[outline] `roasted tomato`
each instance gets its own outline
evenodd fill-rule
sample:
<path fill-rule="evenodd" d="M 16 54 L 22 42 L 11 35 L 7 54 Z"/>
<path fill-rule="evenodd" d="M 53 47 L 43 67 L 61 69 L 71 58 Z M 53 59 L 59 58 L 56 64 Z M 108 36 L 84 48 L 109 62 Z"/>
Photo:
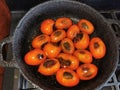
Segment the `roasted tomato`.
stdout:
<path fill-rule="evenodd" d="M 34 38 L 32 42 L 32 47 L 35 48 L 41 49 L 42 46 L 49 42 L 50 42 L 50 37 L 47 35 L 44 34 L 40 35 Z"/>
<path fill-rule="evenodd" d="M 72 54 L 74 51 L 74 45 L 71 39 L 67 38 L 66 38 L 62 40 L 61 43 L 61 47 L 64 53 Z"/>
<path fill-rule="evenodd" d="M 84 32 L 79 32 L 81 33 L 77 34 L 75 38 L 73 39 L 74 45 L 77 49 L 86 49 L 88 47 L 89 43 L 89 38 L 88 34 Z"/>
<path fill-rule="evenodd" d="M 57 58 L 58 58 L 59 61 L 61 65 L 61 67 L 65 68 L 69 68 L 73 70 L 77 69 L 79 65 L 79 60 L 74 56 L 70 54 L 60 53 Z"/>
<path fill-rule="evenodd" d="M 42 63 L 41 63 L 38 69 L 38 73 L 39 72 L 44 75 L 46 75 L 46 76 L 55 74 L 60 68 L 60 64 L 58 60 L 56 59 L 47 59 Z"/>
<path fill-rule="evenodd" d="M 77 71 L 76 69 L 78 76 L 79 74 L 79 78 L 82 80 L 88 80 L 92 79 L 97 75 L 98 71 L 98 69 L 96 65 L 92 64 L 83 64 L 79 67 L 78 67 Z"/>
<path fill-rule="evenodd" d="M 80 81 L 79 77 L 73 70 L 66 68 L 62 68 L 58 70 L 56 74 L 56 79 L 58 82 L 60 84 L 67 87 L 71 87 L 76 86 L 79 82 Z"/>
<path fill-rule="evenodd" d="M 32 50 L 27 53 L 26 54 L 24 57 L 25 63 L 29 65 L 38 65 L 43 62 L 46 58 L 46 56 L 44 52 L 42 50 L 38 49 L 34 49 Z"/>
<path fill-rule="evenodd" d="M 65 38 L 66 36 L 66 32 L 63 30 L 57 30 L 53 32 L 51 36 L 51 42 L 58 42 Z"/>
<path fill-rule="evenodd" d="M 79 26 L 81 31 L 86 32 L 88 34 L 92 34 L 94 32 L 94 28 L 93 24 L 89 21 L 85 19 L 81 19 L 78 23 L 78 27 Z"/>
<path fill-rule="evenodd" d="M 103 41 L 98 37 L 95 37 L 91 39 L 89 47 L 90 51 L 92 54 L 94 58 L 99 59 L 104 57 L 106 53 L 106 47 Z"/>
<path fill-rule="evenodd" d="M 58 18 L 55 23 L 55 27 L 58 29 L 68 29 L 72 24 L 72 20 L 70 18 L 62 17 L 60 18 Z"/>
<path fill-rule="evenodd" d="M 55 23 L 54 20 L 50 19 L 48 19 L 44 20 L 41 24 L 40 31 L 45 34 L 49 35 L 52 34 L 53 30 L 53 27 Z"/>
<path fill-rule="evenodd" d="M 78 26 L 74 24 L 75 25 L 73 25 L 68 29 L 67 33 L 67 37 L 71 39 L 73 39 L 80 31 L 80 30 Z"/>
<path fill-rule="evenodd" d="M 81 61 L 79 62 L 86 63 L 91 63 L 92 61 L 92 55 L 89 51 L 85 50 L 77 50 L 74 52 L 74 56 L 75 56 Z"/>
<path fill-rule="evenodd" d="M 45 45 L 43 49 L 43 50 L 48 58 L 52 58 L 57 57 L 61 50 L 62 49 L 58 46 L 54 44 L 50 43 L 49 43 Z"/>

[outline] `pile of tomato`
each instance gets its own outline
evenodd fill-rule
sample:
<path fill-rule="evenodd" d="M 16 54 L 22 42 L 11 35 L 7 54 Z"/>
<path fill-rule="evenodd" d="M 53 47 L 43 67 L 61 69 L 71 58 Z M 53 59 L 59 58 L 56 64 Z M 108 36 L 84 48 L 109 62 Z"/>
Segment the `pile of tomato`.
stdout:
<path fill-rule="evenodd" d="M 24 58 L 26 64 L 34 66 L 38 65 L 38 72 L 43 75 L 47 76 L 54 75 L 56 76 L 56 81 L 60 84 L 67 87 L 72 87 L 77 85 L 80 81 L 81 80 L 88 80 L 92 79 L 97 75 L 98 71 L 98 67 L 94 64 L 92 63 L 94 58 L 94 60 L 99 60 L 105 56 L 106 51 L 106 47 L 104 43 L 101 38 L 97 37 L 98 36 L 90 38 L 90 36 L 95 30 L 95 28 L 93 24 L 88 20 L 84 19 L 80 19 L 77 24 L 73 23 L 73 22 L 70 18 L 66 17 L 60 17 L 55 20 L 51 19 L 47 19 L 42 22 L 39 29 L 39 30 L 43 33 L 37 36 L 33 39 L 31 44 L 34 49 L 27 52 Z"/>

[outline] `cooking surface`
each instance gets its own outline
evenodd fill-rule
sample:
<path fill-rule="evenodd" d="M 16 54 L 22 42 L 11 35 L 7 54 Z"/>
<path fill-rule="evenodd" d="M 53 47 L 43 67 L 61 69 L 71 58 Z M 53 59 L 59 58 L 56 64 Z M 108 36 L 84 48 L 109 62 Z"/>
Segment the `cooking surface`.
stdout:
<path fill-rule="evenodd" d="M 36 86 L 30 83 L 26 80 L 24 78 L 20 73 L 18 69 L 11 65 L 6 64 L 5 67 L 4 77 L 3 84 L 3 90 L 34 90 L 32 89 L 37 90 L 39 90 Z M 101 10 L 103 9 L 99 10 L 99 12 L 105 16 L 105 18 L 107 18 L 113 29 L 117 37 L 118 44 L 120 45 L 120 21 L 119 22 L 120 18 L 120 11 L 118 9 L 112 10 Z M 24 15 L 27 11 L 25 10 L 28 10 L 32 5 L 32 4 L 29 4 L 27 8 L 26 6 L 26 9 L 22 9 L 25 7 L 21 7 L 21 9 L 18 5 L 16 11 L 15 8 L 11 7 L 12 18 L 12 22 L 10 36 L 13 36 L 15 28 L 19 21 Z M 108 82 L 109 83 L 106 83 L 102 89 L 103 90 L 120 90 L 120 63 L 119 61 L 118 67 L 115 74 L 113 76 Z M 8 43 L 8 49 L 6 57 L 4 57 L 6 61 L 10 62 L 9 61 L 13 59 L 12 54 L 13 53 L 9 53 L 13 51 L 12 50 L 11 43 Z M 89 1 L 87 2 L 92 2 L 92 0 L 86 0 L 86 2 Z M 33 3 L 33 5 L 34 5 L 38 3 L 37 1 Z M 23 0 L 20 1 L 25 4 Z M 10 0 L 7 0 L 7 2 L 10 2 Z M 119 52 L 120 52 L 120 46 L 119 47 Z M 14 3 L 13 4 L 16 2 L 13 0 Z M 120 53 L 119 53 L 119 57 L 120 57 Z M 114 23 L 114 24 L 111 23 L 115 22 Z M 38 0 L 41 1 L 43 0 Z M 99 1 L 101 0 L 97 0 Z M 1 66 L 1 62 L 0 64 Z"/>

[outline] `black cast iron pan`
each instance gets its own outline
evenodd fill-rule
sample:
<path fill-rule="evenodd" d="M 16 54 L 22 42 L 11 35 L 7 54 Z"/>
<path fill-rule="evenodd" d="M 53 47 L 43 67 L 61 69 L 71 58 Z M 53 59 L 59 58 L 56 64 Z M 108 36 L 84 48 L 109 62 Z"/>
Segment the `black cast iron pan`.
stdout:
<path fill-rule="evenodd" d="M 61 0 L 57 0 L 53 1 L 49 1 L 36 6 L 36 7 L 33 8 L 22 18 L 17 27 L 14 35 L 13 48 L 14 56 L 23 76 L 28 80 L 41 88 L 45 90 L 89 90 L 96 90 L 100 89 L 109 78 L 111 77 L 115 70 L 118 62 L 118 54 L 116 41 L 115 36 L 110 26 L 107 22 L 105 18 L 104 18 L 96 11 L 92 8 L 84 4 L 77 2 L 73 1 Z M 24 56 L 31 48 L 31 42 L 33 38 L 41 33 L 39 30 L 39 26 L 42 21 L 49 18 L 54 19 L 58 18 L 59 17 L 67 17 L 71 18 L 74 22 L 75 24 L 79 19 L 83 18 L 87 19 L 91 21 L 95 27 L 95 31 L 91 36 L 91 38 L 95 36 L 99 36 L 105 43 L 107 48 L 107 52 L 105 57 L 100 60 L 96 62 L 94 62 L 98 67 L 99 68 L 99 72 L 97 76 L 93 79 L 88 81 L 81 81 L 77 86 L 70 88 L 64 87 L 60 85 L 55 81 L 55 77 L 53 76 L 49 77 L 43 76 L 37 72 L 37 70 L 38 66 L 34 67 L 26 65 L 24 61 Z"/>

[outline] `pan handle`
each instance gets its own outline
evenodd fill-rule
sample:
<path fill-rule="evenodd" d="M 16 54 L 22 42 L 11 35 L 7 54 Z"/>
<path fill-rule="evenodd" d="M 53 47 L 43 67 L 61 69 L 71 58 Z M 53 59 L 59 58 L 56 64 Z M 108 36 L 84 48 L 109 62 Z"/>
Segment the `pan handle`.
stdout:
<path fill-rule="evenodd" d="M 17 64 L 13 57 L 13 56 L 12 50 L 13 51 L 11 48 L 11 51 L 7 50 L 10 49 L 10 44 L 11 46 L 12 49 L 12 44 L 13 38 L 12 36 L 9 36 L 0 41 L 0 66 L 7 67 L 14 67 L 18 68 Z M 10 53 L 11 57 L 12 58 L 8 58 Z M 7 53 L 2 53 L 5 51 Z M 4 57 L 5 55 L 5 59 Z"/>
<path fill-rule="evenodd" d="M 107 19 L 108 22 L 115 33 L 115 34 L 117 38 L 117 43 L 120 49 L 120 21 L 119 20 L 111 19 Z"/>

